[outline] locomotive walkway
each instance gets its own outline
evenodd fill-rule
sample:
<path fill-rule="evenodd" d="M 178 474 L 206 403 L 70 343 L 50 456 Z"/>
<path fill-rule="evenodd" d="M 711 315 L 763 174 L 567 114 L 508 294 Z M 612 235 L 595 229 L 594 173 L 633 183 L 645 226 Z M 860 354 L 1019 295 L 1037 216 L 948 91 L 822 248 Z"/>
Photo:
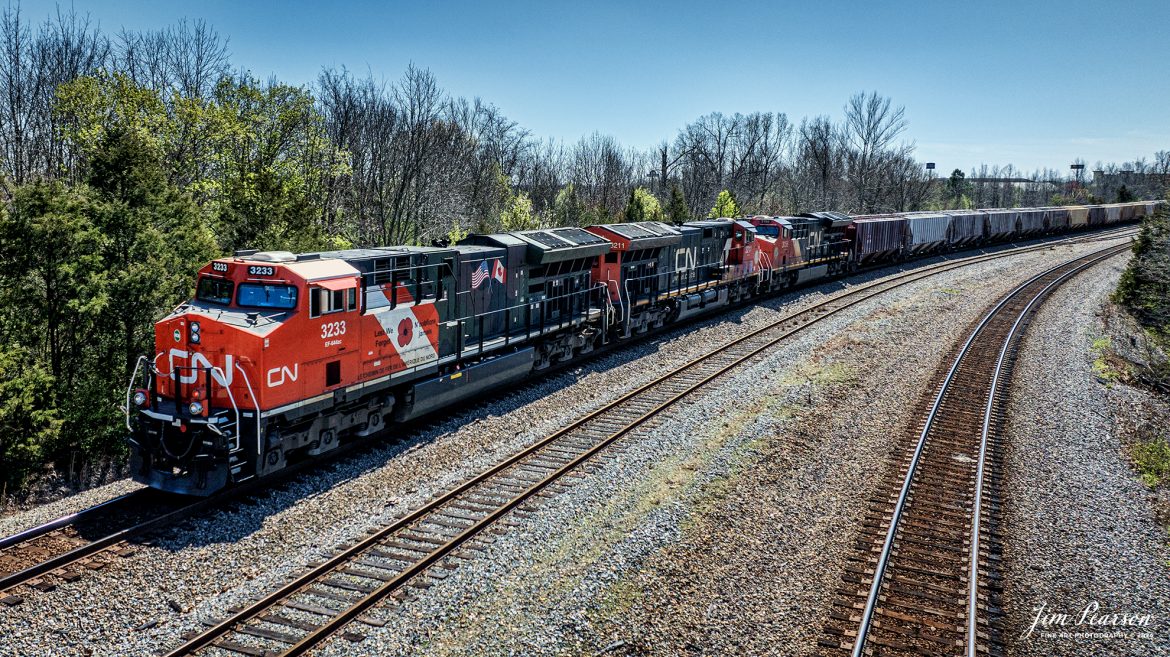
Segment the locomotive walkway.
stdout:
<path fill-rule="evenodd" d="M 807 327 L 886 292 L 945 271 L 1023 251 L 1019 249 L 932 265 L 843 291 L 821 303 L 742 336 L 634 390 L 565 427 L 346 548 L 256 602 L 234 610 L 230 617 L 207 622 L 207 630 L 187 637 L 187 642 L 168 653 L 168 657 L 199 654 L 214 648 L 255 657 L 304 654 L 334 635 L 356 642 L 364 638 L 352 623 L 382 624 L 365 613 L 388 598 L 401 602 L 408 598 L 410 588 L 424 588 L 447 577 L 447 571 L 475 557 L 512 512 L 528 509 L 563 487 L 603 453 L 653 430 L 671 408 L 732 369 L 761 355 Z M 1110 248 L 1114 254 L 1129 245 Z"/>
<path fill-rule="evenodd" d="M 936 377 L 933 392 L 920 403 L 920 420 L 898 465 L 888 474 L 874 497 L 820 646 L 827 655 L 966 655 L 1002 654 L 997 618 L 1000 493 L 1004 444 L 1000 436 L 1011 373 L 1025 328 L 1044 299 L 1058 286 L 1080 272 L 1129 248 L 1124 245 L 1104 249 L 1062 264 L 1023 283 L 986 314 Z"/>

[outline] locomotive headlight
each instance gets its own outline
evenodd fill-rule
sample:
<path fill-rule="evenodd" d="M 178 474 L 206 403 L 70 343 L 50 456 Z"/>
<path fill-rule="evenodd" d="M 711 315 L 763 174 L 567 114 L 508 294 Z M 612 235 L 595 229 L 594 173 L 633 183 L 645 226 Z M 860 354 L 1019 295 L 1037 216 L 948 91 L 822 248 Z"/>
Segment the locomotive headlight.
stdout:
<path fill-rule="evenodd" d="M 200 324 L 197 320 L 190 323 L 190 331 L 193 333 L 197 333 L 201 330 Z"/>
<path fill-rule="evenodd" d="M 134 405 L 140 407 L 145 405 L 147 401 L 147 395 L 144 391 L 140 390 L 133 393 L 132 400 Z"/>
<path fill-rule="evenodd" d="M 192 415 L 200 415 L 203 411 L 203 403 L 196 401 L 189 404 L 189 410 Z"/>
<path fill-rule="evenodd" d="M 194 344 L 200 344 L 200 334 L 197 332 L 192 332 L 189 338 L 189 341 Z"/>

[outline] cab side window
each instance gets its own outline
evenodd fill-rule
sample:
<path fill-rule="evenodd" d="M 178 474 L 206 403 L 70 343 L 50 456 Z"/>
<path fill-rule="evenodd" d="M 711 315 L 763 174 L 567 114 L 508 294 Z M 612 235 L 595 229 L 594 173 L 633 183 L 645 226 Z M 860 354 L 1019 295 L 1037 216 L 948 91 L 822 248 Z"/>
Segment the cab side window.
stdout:
<path fill-rule="evenodd" d="M 323 315 L 355 309 L 357 305 L 356 296 L 356 288 L 349 288 L 341 290 L 330 290 L 315 287 L 310 289 L 310 317 L 315 318 Z"/>

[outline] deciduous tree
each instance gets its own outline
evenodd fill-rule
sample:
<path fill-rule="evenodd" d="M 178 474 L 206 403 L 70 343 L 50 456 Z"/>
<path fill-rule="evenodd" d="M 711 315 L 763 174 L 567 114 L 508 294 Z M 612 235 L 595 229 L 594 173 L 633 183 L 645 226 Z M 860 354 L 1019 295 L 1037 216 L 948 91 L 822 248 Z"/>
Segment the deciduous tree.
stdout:
<path fill-rule="evenodd" d="M 657 198 L 646 189 L 639 187 L 632 190 L 625 210 L 624 221 L 629 222 L 654 221 L 663 221 L 663 211 Z"/>
<path fill-rule="evenodd" d="M 741 216 L 741 212 L 733 195 L 727 190 L 722 190 L 717 197 L 714 207 L 708 213 L 708 218 L 717 218 L 728 217 L 732 218 Z"/>

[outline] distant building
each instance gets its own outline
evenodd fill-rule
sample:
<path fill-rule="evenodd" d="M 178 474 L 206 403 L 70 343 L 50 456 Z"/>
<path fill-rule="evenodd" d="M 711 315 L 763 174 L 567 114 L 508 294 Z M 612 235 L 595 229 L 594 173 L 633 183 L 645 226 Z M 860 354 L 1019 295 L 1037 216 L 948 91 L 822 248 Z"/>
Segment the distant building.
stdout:
<path fill-rule="evenodd" d="M 1009 185 L 1017 189 L 1021 189 L 1028 186 L 1043 185 L 1051 187 L 1057 187 L 1061 184 L 1056 181 L 1039 181 L 1027 178 L 1011 177 L 974 177 L 965 179 L 966 182 L 976 185 Z"/>
<path fill-rule="evenodd" d="M 995 183 L 1002 184 L 1023 184 L 1036 182 L 1034 180 L 1023 178 L 984 177 L 984 178 L 975 177 L 964 179 L 968 182 L 974 183 L 995 184 Z"/>
<path fill-rule="evenodd" d="M 1132 171 L 1123 171 L 1108 173 L 1096 169 L 1093 173 L 1093 184 L 1106 188 L 1117 188 L 1123 185 L 1130 187 L 1140 187 L 1163 188 L 1170 186 L 1170 174 L 1164 173 L 1140 173 Z"/>

